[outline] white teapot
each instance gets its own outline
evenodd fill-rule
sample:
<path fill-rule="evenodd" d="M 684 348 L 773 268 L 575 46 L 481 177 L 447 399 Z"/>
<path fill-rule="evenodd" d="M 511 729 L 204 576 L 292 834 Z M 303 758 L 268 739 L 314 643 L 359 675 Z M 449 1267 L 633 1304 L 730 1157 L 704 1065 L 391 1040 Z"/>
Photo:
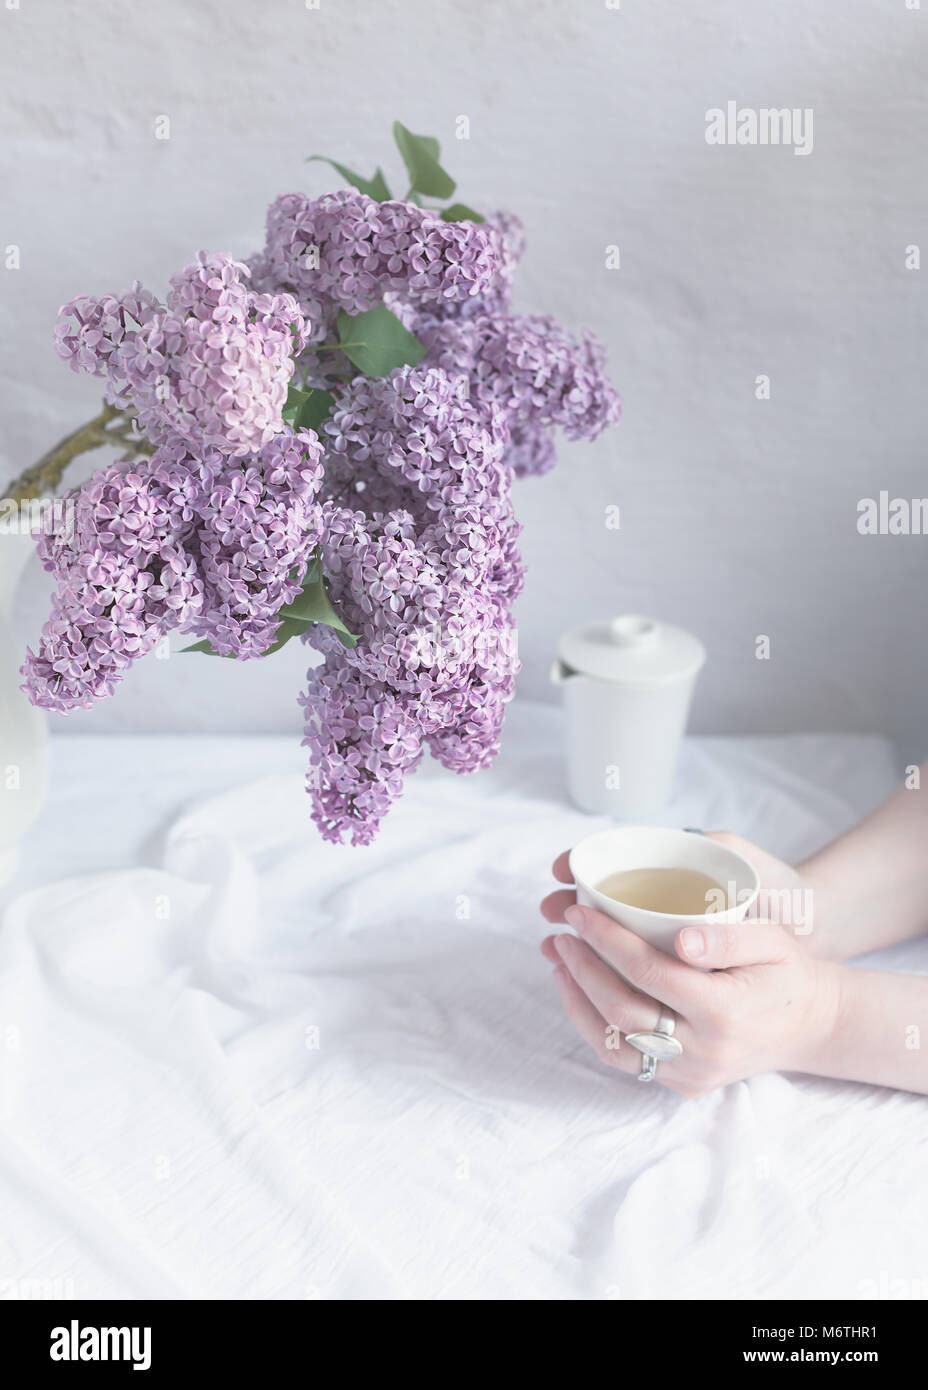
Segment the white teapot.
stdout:
<path fill-rule="evenodd" d="M 670 798 L 678 755 L 696 679 L 706 659 L 706 649 L 694 635 L 648 617 L 629 615 L 578 627 L 561 635 L 551 678 L 564 688 L 567 724 L 567 770 L 569 795 L 581 810 L 626 819 L 641 819 L 662 808 Z"/>

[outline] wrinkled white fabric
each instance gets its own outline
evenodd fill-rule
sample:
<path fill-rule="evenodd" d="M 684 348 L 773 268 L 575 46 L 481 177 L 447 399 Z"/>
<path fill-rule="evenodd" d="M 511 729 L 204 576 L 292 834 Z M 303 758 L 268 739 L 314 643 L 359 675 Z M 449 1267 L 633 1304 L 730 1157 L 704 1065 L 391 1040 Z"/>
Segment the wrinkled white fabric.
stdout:
<path fill-rule="evenodd" d="M 869 1297 L 887 1289 L 928 1296 L 928 1104 L 913 1095 L 804 1077 L 767 1075 L 692 1102 L 605 1070 L 567 1025 L 538 945 L 547 931 L 536 910 L 554 854 L 600 824 L 563 800 L 558 712 L 516 704 L 496 768 L 466 780 L 425 768 L 368 850 L 323 845 L 308 822 L 298 748 L 284 739 L 75 738 L 57 740 L 53 791 L 0 931 L 0 1297 L 419 1298 Z M 690 739 L 666 824 L 733 827 L 788 857 L 804 853 L 843 829 L 884 795 L 893 781 L 889 746 L 877 739 L 806 736 L 777 739 Z M 889 967 L 928 971 L 928 940 L 883 954 Z"/>

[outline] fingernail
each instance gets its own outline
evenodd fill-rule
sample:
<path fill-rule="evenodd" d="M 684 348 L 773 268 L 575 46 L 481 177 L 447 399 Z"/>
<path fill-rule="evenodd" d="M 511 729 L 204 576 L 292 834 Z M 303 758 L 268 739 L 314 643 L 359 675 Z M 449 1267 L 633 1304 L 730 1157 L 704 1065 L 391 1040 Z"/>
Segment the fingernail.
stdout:
<path fill-rule="evenodd" d="M 555 949 L 562 958 L 566 958 L 566 954 L 570 949 L 569 943 L 573 940 L 568 935 L 562 934 L 554 938 Z"/>
<path fill-rule="evenodd" d="M 584 914 L 583 909 L 576 905 L 572 905 L 565 910 L 564 917 L 566 922 L 571 926 L 578 930 L 582 929 L 584 922 Z"/>
<path fill-rule="evenodd" d="M 681 934 L 681 943 L 687 956 L 696 957 L 703 955 L 706 949 L 705 935 L 700 928 L 685 928 Z"/>

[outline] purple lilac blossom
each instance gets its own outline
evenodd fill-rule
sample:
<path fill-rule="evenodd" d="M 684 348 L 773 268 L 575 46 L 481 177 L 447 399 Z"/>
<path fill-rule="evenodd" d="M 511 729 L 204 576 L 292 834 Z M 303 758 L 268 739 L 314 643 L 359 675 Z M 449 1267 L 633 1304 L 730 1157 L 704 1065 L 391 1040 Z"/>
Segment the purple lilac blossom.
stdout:
<path fill-rule="evenodd" d="M 546 472 L 554 463 L 553 446 L 547 436 L 553 427 L 562 427 L 569 439 L 595 439 L 608 426 L 619 421 L 620 401 L 606 375 L 604 349 L 590 333 L 578 340 L 550 317 L 475 315 L 467 319 L 437 318 L 416 314 L 410 326 L 429 351 L 424 361 L 465 377 L 468 396 L 477 408 L 499 407 L 507 417 L 513 442 L 510 464 L 517 476 Z"/>
<path fill-rule="evenodd" d="M 323 480 L 322 448 L 315 433 L 277 435 L 255 456 L 228 462 L 209 490 L 197 535 L 205 597 L 203 609 L 193 626 L 198 636 L 206 638 L 217 654 L 245 659 L 262 656 L 277 636 L 281 606 L 292 602 L 300 591 L 307 565 L 321 537 L 322 513 L 316 498 Z"/>
<path fill-rule="evenodd" d="M 112 692 L 136 659 L 147 654 L 173 629 L 207 637 L 216 652 L 245 659 L 261 655 L 275 638 L 281 605 L 292 601 L 318 538 L 322 512 L 315 498 L 322 481 L 321 446 L 314 432 L 276 436 L 261 452 L 244 460 L 230 460 L 214 449 L 194 459 L 183 440 L 166 441 L 148 461 L 116 464 L 100 470 L 75 494 L 74 524 L 68 535 L 43 535 L 37 544 L 40 560 L 59 582 L 37 652 L 27 651 L 24 688 L 35 705 L 62 713 L 89 707 Z"/>
<path fill-rule="evenodd" d="M 328 626 L 314 625 L 305 638 L 324 658 L 310 673 L 304 705 L 314 819 L 326 839 L 369 843 L 426 749 L 457 773 L 491 763 L 518 668 L 511 608 L 524 580 L 510 490 L 513 475 L 544 473 L 554 462 L 552 428 L 590 439 L 619 417 L 619 405 L 594 338 L 575 339 L 551 319 L 511 314 L 513 274 L 525 242 L 519 219 L 500 212 L 482 222 L 450 222 L 409 202 L 376 202 L 354 189 L 315 198 L 284 194 L 269 209 L 265 248 L 247 264 L 204 253 L 172 279 L 166 305 L 135 284 L 124 296 L 76 300 L 62 310 L 56 332 L 58 353 L 74 368 L 105 379 L 109 400 L 132 411 L 157 450 L 151 460 L 102 469 L 77 493 L 74 535 L 40 542 L 43 563 L 57 575 L 58 589 L 37 655 L 28 652 L 25 687 L 35 703 L 66 712 L 111 693 L 132 662 L 175 628 L 206 638 L 214 651 L 244 659 L 266 652 L 317 544 L 331 600 L 359 642 L 347 650 Z M 428 349 L 422 363 L 378 379 L 354 375 L 341 353 L 317 349 L 336 340 L 338 311 L 361 312 L 383 301 Z M 281 417 L 293 371 L 302 385 L 332 391 L 336 403 L 320 434 L 291 434 Z"/>
<path fill-rule="evenodd" d="M 497 271 L 497 252 L 492 236 L 478 224 L 447 222 L 435 213 L 402 201 L 378 202 L 351 188 L 313 199 L 301 194 L 283 194 L 268 209 L 266 248 L 251 261 L 256 283 L 264 288 L 287 288 L 331 330 L 338 308 L 355 315 L 379 303 L 387 291 L 399 292 L 415 301 L 461 303 L 487 291 Z M 311 342 L 324 341 L 319 334 Z"/>
<path fill-rule="evenodd" d="M 119 296 L 107 295 L 100 297 L 81 296 L 61 307 L 55 327 L 55 344 L 58 355 L 75 371 L 81 371 L 106 379 L 113 403 L 123 405 L 128 403 L 123 391 L 125 383 L 118 373 L 118 352 L 133 342 L 138 331 L 156 315 L 163 312 L 163 306 L 136 281 L 132 288 Z"/>
<path fill-rule="evenodd" d="M 326 656 L 324 664 L 308 673 L 306 742 L 311 751 L 309 783 L 317 823 L 324 837 L 367 844 L 401 788 L 403 771 L 415 764 L 425 743 L 443 764 L 460 773 L 487 766 L 497 753 L 505 704 L 512 698 L 517 664 L 510 607 L 522 586 L 523 572 L 516 545 L 519 528 L 511 506 L 509 473 L 501 460 L 508 433 L 501 412 L 476 412 L 444 371 L 406 368 L 383 379 L 355 378 L 323 428 L 329 450 L 321 553 L 331 596 L 351 630 L 363 638 L 353 650 L 344 652 L 328 628 L 312 628 L 306 639 Z M 366 707 L 365 720 L 348 720 L 345 690 L 357 690 L 359 681 L 377 708 L 387 699 L 396 739 L 387 738 Z M 388 511 L 360 511 L 338 501 L 361 479 L 366 508 L 370 491 L 392 505 Z M 348 667 L 354 672 L 353 682 L 337 675 Z"/>
<path fill-rule="evenodd" d="M 507 212 L 499 211 L 487 216 L 481 224 L 467 223 L 457 225 L 477 227 L 488 237 L 495 262 L 495 269 L 488 285 L 480 294 L 462 301 L 444 299 L 428 305 L 428 313 L 437 318 L 467 318 L 476 315 L 505 315 L 510 313 L 515 270 L 525 250 L 525 237 L 523 225 L 518 217 Z M 413 328 L 411 321 L 407 326 Z"/>
<path fill-rule="evenodd" d="M 395 695 L 387 686 L 367 678 L 356 668 L 330 658 L 314 671 L 309 693 L 299 698 L 307 717 L 306 743 L 310 745 L 312 760 L 307 782 L 313 801 L 313 817 L 324 839 L 338 842 L 349 829 L 354 844 L 370 844 L 382 820 L 402 792 L 406 775 L 415 770 L 423 754 L 422 731 L 415 706 Z M 318 736 L 311 731 L 318 728 L 324 732 Z"/>
<path fill-rule="evenodd" d="M 74 524 L 68 536 L 42 535 L 36 548 L 44 567 L 57 575 L 57 588 L 37 653 L 27 651 L 24 688 L 34 704 L 63 713 L 92 706 L 98 699 L 110 695 L 135 659 L 150 652 L 171 628 L 189 624 L 202 608 L 203 587 L 191 546 L 195 536 L 195 516 L 184 519 L 184 507 L 175 502 L 174 457 L 161 463 L 156 457 L 134 465 L 117 464 L 99 470 L 76 494 Z M 193 490 L 202 499 L 202 484 L 180 465 L 185 474 L 180 490 L 187 498 Z"/>
<path fill-rule="evenodd" d="M 176 435 L 195 448 L 211 448 L 239 457 L 261 448 L 285 427 L 282 418 L 295 357 L 307 343 L 308 327 L 298 303 L 291 295 L 256 293 L 248 287 L 249 267 L 229 257 L 201 252 L 196 261 L 172 279 L 166 306 L 161 306 L 137 286 L 125 296 L 77 300 L 62 309 L 57 330 L 58 352 L 75 368 L 106 378 L 110 401 L 133 409 L 140 428 L 154 443 Z"/>

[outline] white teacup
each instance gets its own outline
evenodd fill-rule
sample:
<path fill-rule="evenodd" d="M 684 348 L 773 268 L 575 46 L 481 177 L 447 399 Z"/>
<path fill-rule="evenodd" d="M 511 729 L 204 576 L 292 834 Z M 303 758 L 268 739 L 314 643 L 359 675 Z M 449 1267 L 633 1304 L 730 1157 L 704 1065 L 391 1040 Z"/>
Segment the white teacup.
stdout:
<path fill-rule="evenodd" d="M 739 922 L 745 918 L 757 896 L 761 884 L 757 872 L 745 858 L 733 850 L 698 833 L 662 827 L 614 827 L 586 837 L 570 850 L 569 865 L 576 887 L 578 904 L 595 908 L 618 921 L 657 948 L 674 955 L 674 939 L 681 926 Z M 654 911 L 628 905 L 598 892 L 595 886 L 612 873 L 641 868 L 668 868 L 691 869 L 705 874 L 726 890 L 731 906 L 721 911 L 689 916 Z"/>

